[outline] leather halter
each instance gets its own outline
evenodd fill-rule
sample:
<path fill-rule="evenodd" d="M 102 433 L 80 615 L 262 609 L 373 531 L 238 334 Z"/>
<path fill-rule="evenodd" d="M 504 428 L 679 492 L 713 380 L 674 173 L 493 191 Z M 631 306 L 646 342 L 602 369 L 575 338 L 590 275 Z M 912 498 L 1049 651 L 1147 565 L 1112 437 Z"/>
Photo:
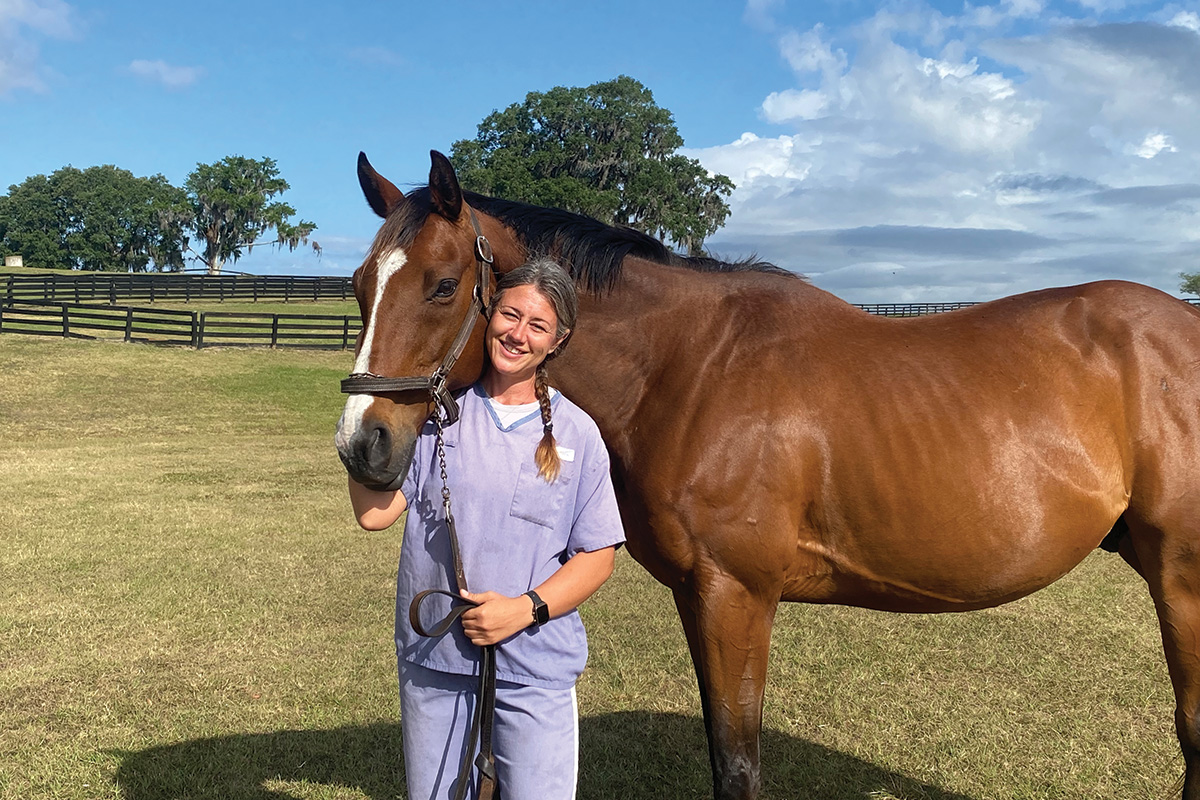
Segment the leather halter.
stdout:
<path fill-rule="evenodd" d="M 473 290 L 471 306 L 447 352 L 428 377 L 384 377 L 369 372 L 353 373 L 341 381 L 341 392 L 349 394 L 378 394 L 407 391 L 422 391 L 428 393 L 443 410 L 447 424 L 452 424 L 459 419 L 459 408 L 447 385 L 448 376 L 469 340 L 477 319 L 486 309 L 489 301 L 494 260 L 490 243 L 482 233 L 474 210 L 467 206 L 470 221 L 476 235 L 474 250 L 478 268 L 477 283 Z"/>

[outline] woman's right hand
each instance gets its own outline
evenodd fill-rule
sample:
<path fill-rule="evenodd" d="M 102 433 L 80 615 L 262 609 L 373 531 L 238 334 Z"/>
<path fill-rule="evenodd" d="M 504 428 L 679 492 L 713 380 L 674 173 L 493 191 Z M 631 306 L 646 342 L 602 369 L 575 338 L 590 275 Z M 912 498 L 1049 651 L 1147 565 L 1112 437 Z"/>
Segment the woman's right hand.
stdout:
<path fill-rule="evenodd" d="M 406 510 L 407 500 L 399 490 L 377 491 L 368 488 L 348 477 L 348 489 L 353 510 L 358 524 L 365 530 L 383 530 L 392 525 Z"/>

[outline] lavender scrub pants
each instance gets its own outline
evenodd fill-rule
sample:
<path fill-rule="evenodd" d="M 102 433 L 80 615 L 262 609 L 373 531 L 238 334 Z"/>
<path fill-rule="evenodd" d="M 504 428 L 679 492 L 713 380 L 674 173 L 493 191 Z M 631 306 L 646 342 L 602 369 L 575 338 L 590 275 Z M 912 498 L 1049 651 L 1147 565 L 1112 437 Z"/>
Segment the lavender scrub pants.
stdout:
<path fill-rule="evenodd" d="M 549 689 L 498 680 L 493 738 L 497 775 L 503 800 L 574 800 L 578 767 L 578 713 L 574 686 L 563 689 Z M 475 705 L 477 678 L 431 670 L 399 659 L 402 735 L 409 800 L 448 800 L 452 798 Z M 473 769 L 467 798 L 473 800 L 477 795 L 478 773 Z M 465 756 L 474 761 L 475 753 Z"/>

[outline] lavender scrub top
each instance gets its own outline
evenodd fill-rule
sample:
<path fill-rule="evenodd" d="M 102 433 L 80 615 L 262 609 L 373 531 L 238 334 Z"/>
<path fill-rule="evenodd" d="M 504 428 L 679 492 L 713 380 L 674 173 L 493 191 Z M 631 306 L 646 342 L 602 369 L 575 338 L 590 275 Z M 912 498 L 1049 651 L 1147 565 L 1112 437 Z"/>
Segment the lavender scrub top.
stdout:
<path fill-rule="evenodd" d="M 561 473 L 552 484 L 538 474 L 533 455 L 544 431 L 538 410 L 504 428 L 486 403 L 484 389 L 477 383 L 459 396 L 461 418 L 444 432 L 446 463 L 453 510 L 467 584 L 474 594 L 491 590 L 514 598 L 542 583 L 573 555 L 624 543 L 624 536 L 610 476 L 608 454 L 596 424 L 584 411 L 557 392 L 551 399 L 553 430 L 560 456 Z M 432 670 L 467 675 L 478 673 L 479 649 L 470 643 L 457 622 L 442 638 L 425 638 L 413 631 L 407 618 L 412 597 L 424 588 L 454 589 L 452 560 L 441 500 L 441 481 L 432 423 L 427 423 L 417 440 L 412 465 L 400 489 L 409 503 L 398 572 L 395 640 L 399 657 Z M 569 688 L 581 673 L 587 660 L 587 639 L 577 610 L 526 629 L 500 643 L 497 649 L 497 678 L 547 688 Z M 422 618 L 428 627 L 449 610 L 450 599 L 434 595 L 422 605 Z"/>

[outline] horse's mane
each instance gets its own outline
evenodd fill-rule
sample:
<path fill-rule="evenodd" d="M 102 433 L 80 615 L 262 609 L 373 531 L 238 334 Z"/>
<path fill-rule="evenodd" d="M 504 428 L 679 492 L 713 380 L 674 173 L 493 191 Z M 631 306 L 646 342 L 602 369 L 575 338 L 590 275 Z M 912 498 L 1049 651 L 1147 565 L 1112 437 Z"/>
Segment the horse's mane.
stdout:
<path fill-rule="evenodd" d="M 654 237 L 628 227 L 614 227 L 576 213 L 464 192 L 465 202 L 477 210 L 496 218 L 513 230 L 519 241 L 533 254 L 554 256 L 569 270 L 573 278 L 590 291 L 601 292 L 611 289 L 620 278 L 623 260 L 630 255 L 653 262 L 687 268 L 700 272 L 760 272 L 798 277 L 793 273 L 754 256 L 730 262 L 707 256 L 684 256 L 672 251 Z M 403 247 L 410 244 L 433 210 L 428 187 L 421 187 L 406 195 L 407 201 L 388 217 L 378 234 L 375 244 L 387 243 Z"/>

